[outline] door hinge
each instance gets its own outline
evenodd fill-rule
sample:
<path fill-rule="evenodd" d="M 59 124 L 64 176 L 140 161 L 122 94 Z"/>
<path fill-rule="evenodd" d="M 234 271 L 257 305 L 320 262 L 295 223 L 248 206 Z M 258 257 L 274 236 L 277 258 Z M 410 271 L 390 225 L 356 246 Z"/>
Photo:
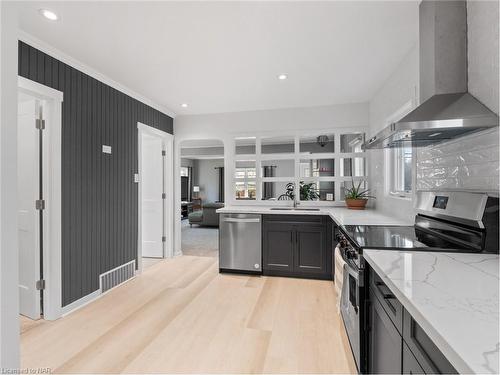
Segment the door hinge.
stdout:
<path fill-rule="evenodd" d="M 166 150 L 162 150 L 162 156 L 166 156 Z"/>
<path fill-rule="evenodd" d="M 166 242 L 166 237 L 164 236 L 162 236 L 162 242 Z"/>
<path fill-rule="evenodd" d="M 45 129 L 45 120 L 41 119 L 36 119 L 36 129 L 42 130 Z"/>
<path fill-rule="evenodd" d="M 39 290 L 44 290 L 45 288 L 45 280 L 43 279 L 36 281 L 36 289 Z"/>
<path fill-rule="evenodd" d="M 44 210 L 45 208 L 45 200 L 41 199 L 42 200 L 36 200 L 35 203 L 36 210 Z"/>
<path fill-rule="evenodd" d="M 166 193 L 162 193 L 162 199 L 166 199 Z"/>

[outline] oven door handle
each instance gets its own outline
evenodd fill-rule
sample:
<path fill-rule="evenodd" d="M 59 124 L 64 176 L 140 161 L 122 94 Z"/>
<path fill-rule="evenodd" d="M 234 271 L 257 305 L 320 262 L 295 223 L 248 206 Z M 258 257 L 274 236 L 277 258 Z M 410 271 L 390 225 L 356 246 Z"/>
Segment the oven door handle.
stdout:
<path fill-rule="evenodd" d="M 355 278 L 357 282 L 359 287 L 363 287 L 364 285 L 364 270 L 359 268 L 349 260 L 349 261 L 346 262 L 345 266 L 344 271 L 346 271 L 350 274 Z"/>
<path fill-rule="evenodd" d="M 358 313 L 359 309 L 360 301 L 360 293 L 359 288 L 363 286 L 364 275 L 363 270 L 355 269 L 347 263 L 344 266 L 344 280 L 343 282 L 346 288 L 350 288 L 349 277 L 350 275 L 356 280 L 357 288 L 356 292 L 355 305 L 350 301 L 356 313 Z M 342 293 L 344 298 L 345 289 Z M 348 289 L 346 293 L 351 293 Z"/>

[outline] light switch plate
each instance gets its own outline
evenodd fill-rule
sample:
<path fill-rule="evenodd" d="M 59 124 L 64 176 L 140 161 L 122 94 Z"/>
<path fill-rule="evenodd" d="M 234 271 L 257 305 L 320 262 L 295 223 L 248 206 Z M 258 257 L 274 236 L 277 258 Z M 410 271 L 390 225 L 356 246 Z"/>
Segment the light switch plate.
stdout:
<path fill-rule="evenodd" d="M 140 174 L 136 173 L 134 175 L 134 183 L 139 183 L 139 175 Z"/>
<path fill-rule="evenodd" d="M 112 154 L 112 147 L 108 145 L 102 145 L 102 152 L 108 154 Z"/>
<path fill-rule="evenodd" d="M 326 200 L 329 201 L 333 201 L 333 194 L 331 193 L 327 193 L 326 196 Z"/>

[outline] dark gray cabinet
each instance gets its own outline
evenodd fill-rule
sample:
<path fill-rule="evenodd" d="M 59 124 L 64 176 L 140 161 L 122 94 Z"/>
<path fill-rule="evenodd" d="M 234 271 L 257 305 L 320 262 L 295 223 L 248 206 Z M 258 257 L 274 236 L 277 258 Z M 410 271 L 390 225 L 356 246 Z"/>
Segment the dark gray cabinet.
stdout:
<path fill-rule="evenodd" d="M 375 374 L 400 374 L 402 363 L 402 348 L 403 342 L 401 336 L 381 304 L 375 296 L 373 291 L 370 287 L 370 309 L 369 318 L 368 341 L 369 350 L 368 351 L 368 373 Z"/>
<path fill-rule="evenodd" d="M 289 224 L 285 223 L 271 223 L 266 224 L 263 234 L 263 270 L 270 270 L 288 272 L 293 272 L 294 267 L 293 258 L 294 242 L 295 238 L 294 233 L 291 229 Z"/>
<path fill-rule="evenodd" d="M 311 278 L 331 279 L 332 255 L 332 224 L 329 218 L 321 216 L 277 215 L 266 215 L 263 220 L 263 275 L 287 276 Z"/>
<path fill-rule="evenodd" d="M 369 282 L 368 303 L 368 320 L 365 332 L 368 336 L 367 341 L 367 362 L 368 373 L 438 374 L 443 373 L 458 373 L 429 337 L 397 299 L 376 272 L 369 268 L 368 273 Z"/>
<path fill-rule="evenodd" d="M 408 347 L 426 374 L 454 374 L 458 373 L 455 369 L 443 354 L 419 325 L 405 309 L 403 320 L 404 324 L 403 329 L 403 338 Z"/>
<path fill-rule="evenodd" d="M 294 265 L 294 270 L 301 273 L 314 273 L 323 274 L 327 272 L 327 261 L 326 230 L 325 226 L 311 225 L 299 227 L 295 227 Z"/>
<path fill-rule="evenodd" d="M 403 306 L 393 294 L 378 275 L 374 271 L 370 275 L 370 286 L 371 290 L 382 306 L 390 319 L 395 326 L 398 331 L 400 335 L 402 335 L 403 319 Z"/>
<path fill-rule="evenodd" d="M 405 374 L 425 374 L 425 373 L 423 369 L 418 362 L 413 354 L 408 347 L 406 343 L 403 343 L 403 369 L 402 373 Z"/>

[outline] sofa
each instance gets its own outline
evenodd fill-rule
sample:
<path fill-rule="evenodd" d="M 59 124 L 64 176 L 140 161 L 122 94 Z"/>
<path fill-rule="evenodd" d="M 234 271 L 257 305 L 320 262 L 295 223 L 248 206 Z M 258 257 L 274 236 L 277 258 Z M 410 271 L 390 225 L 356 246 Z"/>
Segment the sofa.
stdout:
<path fill-rule="evenodd" d="M 224 203 L 207 203 L 202 205 L 202 210 L 196 211 L 189 213 L 188 218 L 191 228 L 193 224 L 197 224 L 201 226 L 205 226 L 218 227 L 219 225 L 219 218 L 216 210 L 224 207 Z"/>

